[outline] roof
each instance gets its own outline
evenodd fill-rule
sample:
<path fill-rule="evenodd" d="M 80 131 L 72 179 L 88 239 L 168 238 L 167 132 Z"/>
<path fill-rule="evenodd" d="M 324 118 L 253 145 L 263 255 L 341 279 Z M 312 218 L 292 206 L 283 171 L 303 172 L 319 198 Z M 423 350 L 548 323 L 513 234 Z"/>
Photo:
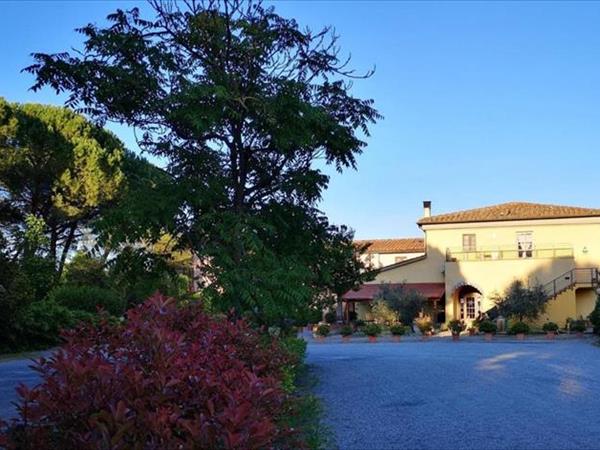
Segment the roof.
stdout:
<path fill-rule="evenodd" d="M 359 240 L 355 241 L 355 245 L 363 245 L 368 244 L 367 253 L 420 253 L 425 251 L 425 244 L 423 238 L 399 238 L 395 239 L 375 239 Z"/>
<path fill-rule="evenodd" d="M 414 290 L 420 293 L 425 297 L 429 299 L 439 299 L 443 296 L 445 289 L 444 283 L 387 283 L 386 286 L 393 287 L 403 287 L 410 290 Z M 352 290 L 343 295 L 343 300 L 358 301 L 372 301 L 377 295 L 382 285 L 380 284 L 364 284 L 357 290 Z"/>
<path fill-rule="evenodd" d="M 511 202 L 479 208 L 421 218 L 417 223 L 420 225 L 431 224 L 441 224 L 475 222 L 506 221 L 536 219 L 551 219 L 585 217 L 600 217 L 600 209 L 586 208 L 570 206 L 521 202 Z"/>

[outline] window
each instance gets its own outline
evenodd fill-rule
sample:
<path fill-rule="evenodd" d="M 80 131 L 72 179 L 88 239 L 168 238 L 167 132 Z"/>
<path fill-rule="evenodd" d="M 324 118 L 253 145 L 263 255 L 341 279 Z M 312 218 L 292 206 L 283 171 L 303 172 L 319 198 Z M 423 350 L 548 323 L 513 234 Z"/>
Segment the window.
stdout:
<path fill-rule="evenodd" d="M 475 298 L 473 297 L 467 297 L 466 300 L 466 304 L 467 318 L 470 319 L 474 319 L 475 317 Z"/>
<path fill-rule="evenodd" d="M 398 263 L 407 259 L 407 257 L 405 256 L 396 256 L 395 259 L 395 263 Z"/>
<path fill-rule="evenodd" d="M 518 258 L 531 258 L 533 255 L 533 232 L 517 232 L 517 238 Z"/>
<path fill-rule="evenodd" d="M 474 234 L 464 234 L 462 235 L 463 245 L 463 251 L 468 252 L 472 252 L 476 251 L 476 235 Z"/>

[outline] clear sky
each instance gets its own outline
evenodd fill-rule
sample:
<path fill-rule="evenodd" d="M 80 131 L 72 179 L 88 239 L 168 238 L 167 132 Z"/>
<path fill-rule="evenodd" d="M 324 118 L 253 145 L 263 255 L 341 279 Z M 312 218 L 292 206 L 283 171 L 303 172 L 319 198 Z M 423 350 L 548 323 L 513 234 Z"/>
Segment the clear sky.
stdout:
<path fill-rule="evenodd" d="M 356 69 L 377 68 L 372 79 L 355 83 L 355 95 L 373 98 L 384 119 L 374 127 L 364 154 L 359 157 L 357 172 L 334 173 L 321 207 L 334 222 L 350 224 L 360 238 L 415 236 L 421 234 L 414 222 L 422 215 L 421 200 L 432 200 L 434 214 L 509 201 L 528 201 L 600 207 L 600 2 L 505 2 L 279 1 L 274 3 L 279 13 L 315 28 L 332 24 L 341 36 L 341 46 L 352 54 Z M 81 42 L 73 29 L 90 21 L 102 23 L 107 13 L 118 7 L 125 8 L 144 3 L 119 1 L 23 2 L 0 1 L 0 95 L 11 101 L 31 101 L 60 104 L 62 100 L 48 90 L 37 93 L 27 91 L 33 79 L 19 70 L 31 63 L 29 52 L 61 52 Z M 115 129 L 130 147 L 134 147 L 132 136 L 125 128 Z"/>

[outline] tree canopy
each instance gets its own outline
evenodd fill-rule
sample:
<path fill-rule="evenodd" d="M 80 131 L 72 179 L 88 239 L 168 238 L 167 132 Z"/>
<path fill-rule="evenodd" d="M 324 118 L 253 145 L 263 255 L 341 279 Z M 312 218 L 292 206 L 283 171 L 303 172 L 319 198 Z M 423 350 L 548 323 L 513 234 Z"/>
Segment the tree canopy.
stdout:
<path fill-rule="evenodd" d="M 352 232 L 332 225 L 316 207 L 329 180 L 322 167 L 332 165 L 339 171 L 356 166 L 356 156 L 364 150 L 368 127 L 380 117 L 371 100 L 351 96 L 352 79 L 360 78 L 341 55 L 337 37 L 329 27 L 317 32 L 301 28 L 296 21 L 279 16 L 274 9 L 258 2 L 233 0 L 176 2 L 151 1 L 154 17 L 144 17 L 136 7 L 128 11 L 119 10 L 108 16 L 108 26 L 89 24 L 79 30 L 86 40 L 80 52 L 34 55 L 35 63 L 26 69 L 37 77 L 34 90 L 47 86 L 69 94 L 67 105 L 80 109 L 95 120 L 123 122 L 139 131 L 140 146 L 149 153 L 166 158 L 174 185 L 168 203 L 178 208 L 168 231 L 205 260 L 205 272 L 224 309 L 234 308 L 237 314 L 247 310 L 261 320 L 274 321 L 292 317 L 313 302 L 317 293 L 358 283 L 366 272 L 352 251 Z M 339 267 L 344 267 L 350 279 L 335 281 Z"/>
<path fill-rule="evenodd" d="M 525 319 L 534 320 L 538 318 L 546 309 L 549 298 L 545 292 L 543 286 L 538 284 L 532 286 L 528 286 L 520 280 L 515 280 L 507 289 L 504 295 L 495 295 L 493 300 L 498 309 L 498 312 L 506 317 L 515 317 L 522 321 Z"/>
<path fill-rule="evenodd" d="M 397 313 L 402 324 L 413 327 L 413 322 L 422 310 L 427 299 L 423 295 L 416 291 L 402 286 L 391 286 L 385 283 L 381 285 L 379 292 L 376 297 L 376 301 L 382 301 L 388 305 L 391 309 Z"/>

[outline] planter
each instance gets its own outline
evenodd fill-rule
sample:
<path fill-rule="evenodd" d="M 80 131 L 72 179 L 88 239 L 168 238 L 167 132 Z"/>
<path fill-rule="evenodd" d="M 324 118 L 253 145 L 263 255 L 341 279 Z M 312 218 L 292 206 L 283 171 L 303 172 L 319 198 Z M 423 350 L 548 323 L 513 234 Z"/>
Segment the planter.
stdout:
<path fill-rule="evenodd" d="M 325 339 L 325 337 L 323 336 L 317 335 L 316 337 L 315 335 L 315 340 L 320 343 L 323 343 Z"/>
<path fill-rule="evenodd" d="M 401 340 L 401 335 L 392 335 L 392 340 L 395 342 L 400 342 Z"/>
<path fill-rule="evenodd" d="M 342 342 L 345 343 L 349 343 L 351 339 L 351 336 L 342 336 Z"/>
<path fill-rule="evenodd" d="M 517 333 L 516 336 L 517 339 L 520 340 L 524 340 L 525 338 L 525 334 L 523 333 Z"/>
<path fill-rule="evenodd" d="M 471 328 L 467 331 L 469 332 L 469 336 L 474 336 L 475 334 L 475 329 Z"/>
<path fill-rule="evenodd" d="M 431 339 L 429 338 L 432 337 L 428 334 L 423 334 L 421 338 L 423 341 L 427 341 Z"/>
<path fill-rule="evenodd" d="M 377 336 L 368 336 L 368 342 L 371 343 L 376 343 L 377 341 Z"/>
<path fill-rule="evenodd" d="M 460 337 L 460 335 L 458 334 L 452 334 L 452 340 L 455 341 L 459 341 Z"/>
<path fill-rule="evenodd" d="M 553 331 L 548 331 L 546 334 L 546 339 L 549 340 L 553 340 L 555 339 L 556 333 Z"/>
<path fill-rule="evenodd" d="M 576 332 L 576 337 L 578 338 L 582 338 L 584 337 L 584 333 L 582 332 Z"/>
<path fill-rule="evenodd" d="M 493 333 L 485 333 L 484 337 L 486 341 L 492 341 L 493 337 Z"/>

